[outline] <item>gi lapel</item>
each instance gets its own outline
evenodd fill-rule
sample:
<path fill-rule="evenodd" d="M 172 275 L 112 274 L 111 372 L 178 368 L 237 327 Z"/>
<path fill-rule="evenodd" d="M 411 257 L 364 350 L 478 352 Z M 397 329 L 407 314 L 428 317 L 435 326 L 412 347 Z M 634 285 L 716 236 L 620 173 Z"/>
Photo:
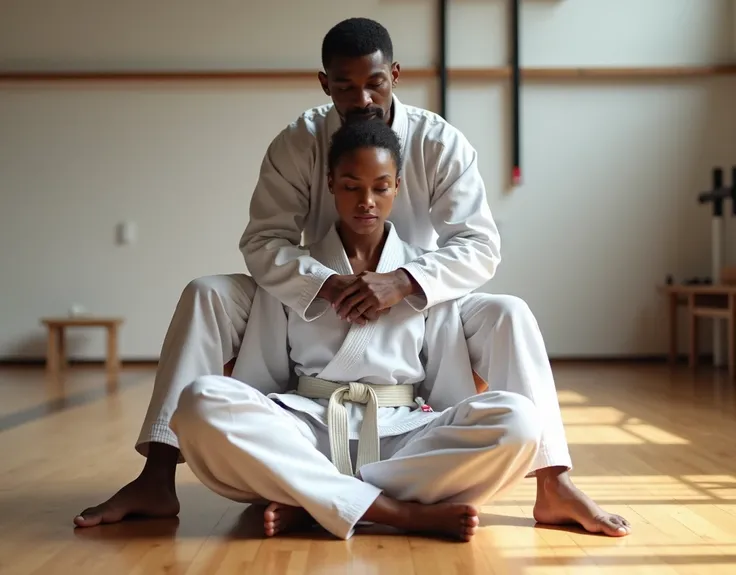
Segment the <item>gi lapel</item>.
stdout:
<path fill-rule="evenodd" d="M 364 326 L 353 324 L 347 334 L 340 348 L 334 357 L 317 377 L 330 381 L 344 381 L 354 364 L 362 357 L 375 334 L 380 323 L 384 322 L 387 316 L 383 316 L 376 321 L 369 322 Z M 389 232 L 377 268 L 377 273 L 387 273 L 395 270 L 405 263 L 403 245 L 394 228 L 390 222 L 386 222 Z M 338 234 L 334 230 L 334 235 L 329 239 L 333 242 L 330 248 L 339 254 L 341 259 L 350 264 Z M 335 254 L 335 262 L 339 259 Z"/>

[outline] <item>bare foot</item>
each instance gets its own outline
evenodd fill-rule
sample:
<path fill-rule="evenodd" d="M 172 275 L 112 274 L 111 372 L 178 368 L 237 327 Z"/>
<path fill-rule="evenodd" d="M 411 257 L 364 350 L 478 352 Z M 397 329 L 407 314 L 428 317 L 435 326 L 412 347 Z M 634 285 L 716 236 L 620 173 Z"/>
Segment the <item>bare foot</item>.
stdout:
<path fill-rule="evenodd" d="M 621 537 L 629 535 L 631 531 L 631 526 L 625 518 L 605 511 L 590 498 L 573 484 L 567 472 L 559 473 L 543 473 L 548 470 L 539 470 L 537 480 L 537 498 L 533 513 L 535 519 L 539 524 L 558 525 L 578 524 L 591 533 L 598 533 L 614 537 Z"/>
<path fill-rule="evenodd" d="M 87 508 L 74 518 L 75 525 L 79 527 L 92 527 L 100 524 L 115 523 L 121 521 L 128 515 L 139 515 L 152 518 L 171 517 L 175 516 L 179 513 L 180 505 L 174 489 L 168 487 L 160 481 L 152 481 L 141 475 L 133 481 L 125 486 L 109 499 L 103 503 L 94 507 Z"/>
<path fill-rule="evenodd" d="M 390 526 L 413 533 L 443 536 L 462 541 L 470 541 L 476 532 L 479 522 L 477 509 L 470 505 L 455 503 L 424 504 L 399 501 L 380 495 L 361 519 L 371 522 Z"/>
<path fill-rule="evenodd" d="M 315 520 L 302 508 L 271 502 L 264 511 L 264 531 L 266 536 L 271 537 L 280 534 L 297 531 L 306 531 L 316 524 Z"/>
<path fill-rule="evenodd" d="M 100 524 L 115 523 L 130 515 L 137 515 L 154 518 L 172 517 L 178 515 L 180 506 L 175 489 L 175 472 L 178 450 L 167 445 L 159 444 L 151 444 L 147 462 L 139 477 L 123 487 L 109 499 L 103 503 L 94 507 L 87 508 L 74 518 L 74 524 L 79 527 L 92 527 Z"/>

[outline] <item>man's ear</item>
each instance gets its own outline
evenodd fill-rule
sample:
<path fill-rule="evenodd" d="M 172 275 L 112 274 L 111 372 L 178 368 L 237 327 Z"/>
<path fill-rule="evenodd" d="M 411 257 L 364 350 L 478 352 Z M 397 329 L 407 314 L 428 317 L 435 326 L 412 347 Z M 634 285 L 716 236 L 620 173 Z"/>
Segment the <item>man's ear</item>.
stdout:
<path fill-rule="evenodd" d="M 400 66 L 398 62 L 393 62 L 391 68 L 392 86 L 395 87 L 398 82 L 400 75 Z"/>
<path fill-rule="evenodd" d="M 398 193 L 399 188 L 401 184 L 401 177 L 399 176 L 397 176 L 396 181 L 396 183 L 394 195 L 396 196 Z"/>
<path fill-rule="evenodd" d="M 322 88 L 323 92 L 328 96 L 330 96 L 330 92 L 328 86 L 328 80 L 326 74 L 323 72 L 319 72 L 318 75 L 318 79 Z"/>
<path fill-rule="evenodd" d="M 334 194 L 333 190 L 333 186 L 334 180 L 332 174 L 328 174 L 328 179 L 327 177 L 328 183 L 328 188 L 330 192 Z"/>

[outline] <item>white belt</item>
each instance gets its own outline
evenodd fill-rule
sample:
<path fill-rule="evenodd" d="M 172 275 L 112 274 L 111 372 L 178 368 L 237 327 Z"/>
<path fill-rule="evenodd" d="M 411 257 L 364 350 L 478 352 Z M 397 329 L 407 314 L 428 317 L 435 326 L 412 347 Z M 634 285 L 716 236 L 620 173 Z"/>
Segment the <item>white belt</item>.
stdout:
<path fill-rule="evenodd" d="M 341 473 L 353 476 L 352 464 L 350 455 L 347 411 L 344 405 L 344 400 L 367 405 L 359 436 L 358 453 L 356 472 L 365 464 L 380 461 L 380 442 L 378 428 L 378 407 L 416 406 L 413 384 L 393 385 L 376 385 L 352 382 L 348 383 L 337 383 L 307 376 L 301 376 L 298 383 L 297 394 L 312 399 L 328 399 L 328 429 L 332 461 Z"/>

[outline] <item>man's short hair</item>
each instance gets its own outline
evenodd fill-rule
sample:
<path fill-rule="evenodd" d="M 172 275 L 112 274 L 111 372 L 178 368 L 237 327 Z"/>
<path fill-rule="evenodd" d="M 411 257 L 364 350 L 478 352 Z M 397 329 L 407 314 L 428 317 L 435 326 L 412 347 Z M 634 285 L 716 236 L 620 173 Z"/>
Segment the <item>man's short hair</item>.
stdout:
<path fill-rule="evenodd" d="M 326 71 L 334 57 L 362 57 L 381 51 L 386 61 L 393 62 L 393 44 L 387 29 L 379 23 L 373 20 L 365 18 L 350 18 L 340 22 L 330 29 L 323 39 L 322 48 L 322 64 Z"/>

